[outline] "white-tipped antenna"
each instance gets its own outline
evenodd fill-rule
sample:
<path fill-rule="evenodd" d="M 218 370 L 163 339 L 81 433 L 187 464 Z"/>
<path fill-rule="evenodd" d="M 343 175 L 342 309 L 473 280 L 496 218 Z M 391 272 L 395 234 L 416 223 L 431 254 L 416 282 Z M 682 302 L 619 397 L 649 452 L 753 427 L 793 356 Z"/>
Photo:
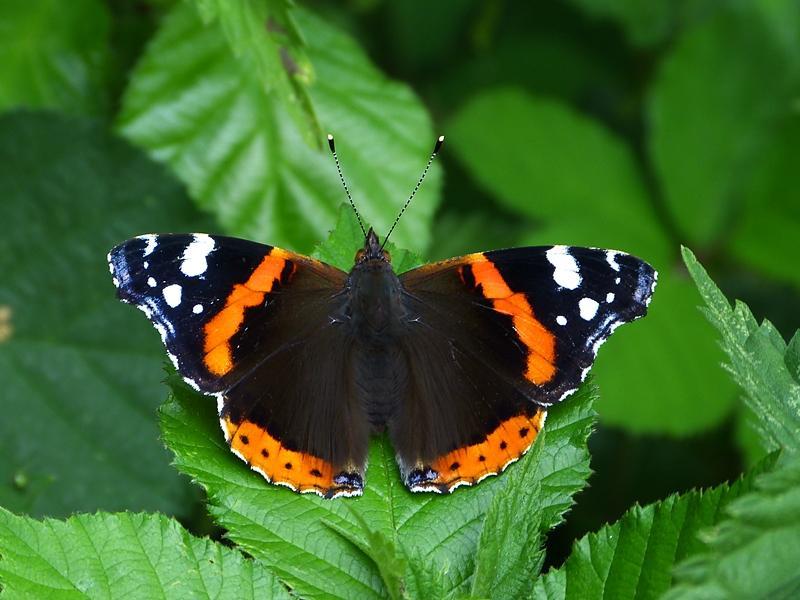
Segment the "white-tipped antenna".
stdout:
<path fill-rule="evenodd" d="M 363 235 L 366 239 L 367 234 L 359 214 L 352 199 L 350 192 L 343 175 L 335 147 L 334 138 L 332 134 L 328 134 L 327 137 L 329 147 L 335 161 L 337 171 L 349 202 L 355 214 Z"/>
<path fill-rule="evenodd" d="M 434 149 L 417 183 L 399 213 L 384 239 L 380 249 L 384 248 L 390 236 L 400 219 L 419 189 L 431 166 L 434 159 L 440 150 L 445 139 L 445 135 L 440 135 L 437 139 Z"/>

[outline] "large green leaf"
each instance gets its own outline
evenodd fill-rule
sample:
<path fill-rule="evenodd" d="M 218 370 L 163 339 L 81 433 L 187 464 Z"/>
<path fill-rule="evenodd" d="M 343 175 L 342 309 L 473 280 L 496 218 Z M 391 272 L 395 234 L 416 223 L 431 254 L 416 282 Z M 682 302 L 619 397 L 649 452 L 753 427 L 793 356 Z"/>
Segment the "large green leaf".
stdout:
<path fill-rule="evenodd" d="M 634 506 L 618 521 L 584 537 L 575 544 L 571 554 L 563 566 L 548 573 L 536 581 L 534 597 L 552 599 L 615 598 L 659 598 L 671 585 L 673 567 L 680 561 L 703 550 L 703 545 L 697 534 L 704 528 L 718 523 L 723 517 L 723 511 L 730 502 L 750 489 L 752 483 L 750 478 L 745 478 L 730 486 L 725 484 L 710 490 L 671 496 L 665 500 L 644 507 Z"/>
<path fill-rule="evenodd" d="M 331 156 L 306 144 L 281 103 L 265 92 L 256 69 L 248 68 L 247 61 L 237 60 L 216 23 L 203 24 L 191 5 L 181 4 L 168 16 L 133 74 L 119 123 L 122 133 L 170 165 L 187 184 L 197 203 L 216 214 L 227 232 L 307 252 L 335 219 L 335 213 L 344 196 Z M 352 39 L 305 10 L 293 11 L 317 78 L 307 87 L 310 101 L 323 126 L 337 136 L 337 149 L 359 210 L 379 233 L 385 233 L 420 173 L 435 140 L 428 115 L 408 87 L 389 80 L 372 65 Z M 435 168 L 392 238 L 397 242 L 421 251 L 428 245 L 430 221 L 437 205 L 439 176 Z"/>
<path fill-rule="evenodd" d="M 290 595 L 261 564 L 245 558 L 236 551 L 205 539 L 194 538 L 175 521 L 161 515 L 132 514 L 128 513 L 114 514 L 78 515 L 63 521 L 48 519 L 41 521 L 13 514 L 0 507 L 0 580 L 4 598 L 143 598 L 289 599 Z"/>
<path fill-rule="evenodd" d="M 0 4 L 0 111 L 13 107 L 52 108 L 72 113 L 95 114 L 104 112 L 107 102 L 105 86 L 107 73 L 109 16 L 106 6 L 98 0 L 74 0 L 67 2 L 56 0 L 6 0 Z"/>
<path fill-rule="evenodd" d="M 733 386 L 716 367 L 722 356 L 713 343 L 712 331 L 695 312 L 696 292 L 673 265 L 668 239 L 654 215 L 629 149 L 599 124 L 553 101 L 539 99 L 515 90 L 493 90 L 478 95 L 459 112 L 451 125 L 451 145 L 478 180 L 504 205 L 543 224 L 538 228 L 504 244 L 535 245 L 564 244 L 617 248 L 642 256 L 659 270 L 659 283 L 647 319 L 617 331 L 598 356 L 596 374 L 604 393 L 597 407 L 604 421 L 640 432 L 663 432 L 688 435 L 719 423 L 729 411 L 733 398 Z"/>
<path fill-rule="evenodd" d="M 176 454 L 175 464 L 208 490 L 211 513 L 233 541 L 268 566 L 301 595 L 311 597 L 377 597 L 387 592 L 375 559 L 363 551 L 376 533 L 396 546 L 401 555 L 415 562 L 409 569 L 408 579 L 425 568 L 447 591 L 467 590 L 484 515 L 494 496 L 506 483 L 506 476 L 488 479 L 475 488 L 463 489 L 448 497 L 409 493 L 400 480 L 393 451 L 385 439 L 376 440 L 371 444 L 364 497 L 329 501 L 267 484 L 229 451 L 218 426 L 212 401 L 186 388 L 175 379 L 170 401 L 162 408 L 162 429 L 168 444 Z M 593 421 L 591 389 L 584 388 L 567 402 L 553 409 L 547 421 L 547 441 L 538 457 L 538 476 L 541 482 L 540 506 L 543 529 L 556 525 L 573 502 L 572 498 L 585 484 L 589 471 L 589 458 L 585 443 Z M 410 586 L 418 589 L 422 584 L 418 576 Z"/>
<path fill-rule="evenodd" d="M 459 110 L 448 127 L 450 145 L 477 180 L 505 206 L 517 212 L 550 224 L 563 223 L 582 234 L 590 233 L 598 246 L 617 247 L 642 255 L 657 263 L 665 262 L 668 256 L 668 243 L 656 219 L 630 151 L 603 126 L 555 101 L 536 97 L 514 89 L 495 88 L 480 93 Z"/>
<path fill-rule="evenodd" d="M 696 290 L 674 266 L 659 273 L 658 286 L 647 316 L 642 320 L 618 330 L 600 351 L 593 372 L 603 393 L 596 407 L 605 423 L 622 426 L 638 432 L 689 435 L 718 425 L 729 415 L 736 399 L 735 386 L 719 367 L 723 354 L 715 343 L 713 329 L 695 310 L 700 299 Z"/>
<path fill-rule="evenodd" d="M 796 455 L 789 461 L 784 462 L 779 469 L 765 474 L 756 479 L 754 491 L 735 500 L 726 509 L 728 518 L 702 536 L 709 548 L 708 552 L 688 560 L 679 567 L 676 577 L 680 584 L 665 597 L 671 600 L 684 599 L 718 600 L 733 598 L 796 598 L 800 593 L 800 542 L 800 462 Z"/>
<path fill-rule="evenodd" d="M 700 292 L 706 305 L 703 311 L 709 320 L 719 331 L 722 337 L 721 344 L 728 358 L 728 369 L 736 382 L 746 394 L 745 399 L 756 418 L 755 423 L 764 449 L 771 450 L 780 448 L 795 455 L 800 449 L 800 379 L 796 370 L 797 339 L 789 348 L 774 326 L 766 320 L 759 326 L 746 304 L 737 301 L 733 308 L 689 249 L 683 248 L 684 261 Z"/>
<path fill-rule="evenodd" d="M 159 443 L 155 419 L 163 353 L 158 338 L 140 314 L 117 302 L 105 258 L 112 245 L 144 231 L 193 230 L 201 223 L 179 184 L 140 152 L 104 132 L 103 128 L 88 121 L 21 113 L 0 118 L 0 221 L 6 225 L 0 238 L 0 307 L 6 326 L 0 326 L 0 408 L 5 416 L 0 421 L 0 505 L 36 514 L 65 515 L 77 510 L 116 509 L 154 509 L 185 514 L 188 488 L 169 467 L 168 456 Z"/>
<path fill-rule="evenodd" d="M 742 202 L 742 190 L 760 161 L 777 117 L 791 112 L 792 68 L 779 39 L 765 24 L 754 3 L 743 3 L 736 9 L 724 10 L 685 32 L 665 62 L 651 92 L 649 114 L 652 131 L 650 149 L 664 192 L 666 204 L 684 236 L 697 245 L 708 245 L 718 239 Z"/>

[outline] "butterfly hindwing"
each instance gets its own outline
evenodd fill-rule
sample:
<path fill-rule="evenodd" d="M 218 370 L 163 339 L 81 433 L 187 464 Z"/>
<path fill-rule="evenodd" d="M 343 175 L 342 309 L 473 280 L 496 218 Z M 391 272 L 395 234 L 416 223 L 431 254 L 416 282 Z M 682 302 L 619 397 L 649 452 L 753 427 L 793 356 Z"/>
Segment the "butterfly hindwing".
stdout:
<path fill-rule="evenodd" d="M 398 457 L 411 490 L 448 491 L 499 471 L 526 451 L 536 435 L 516 437 L 513 449 L 508 437 L 540 428 L 546 408 L 573 393 L 585 378 L 599 348 L 617 326 L 645 315 L 656 281 L 656 273 L 646 262 L 624 253 L 598 249 L 556 246 L 523 248 L 478 253 L 424 266 L 403 274 L 404 302 L 415 326 L 404 341 L 416 367 L 411 394 L 395 419 Z M 485 451 L 489 450 L 498 451 L 491 460 Z"/>
<path fill-rule="evenodd" d="M 369 433 L 363 410 L 348 399 L 351 387 L 346 350 L 322 362 L 318 359 L 332 347 L 345 349 L 348 342 L 340 327 L 332 327 L 332 319 L 343 310 L 341 293 L 347 274 L 321 262 L 276 248 L 238 239 L 200 234 L 176 235 L 151 235 L 131 239 L 110 251 L 109 263 L 120 298 L 139 307 L 157 328 L 178 372 L 195 388 L 218 397 L 221 426 L 234 452 L 268 479 L 296 490 L 330 496 L 360 494 Z"/>

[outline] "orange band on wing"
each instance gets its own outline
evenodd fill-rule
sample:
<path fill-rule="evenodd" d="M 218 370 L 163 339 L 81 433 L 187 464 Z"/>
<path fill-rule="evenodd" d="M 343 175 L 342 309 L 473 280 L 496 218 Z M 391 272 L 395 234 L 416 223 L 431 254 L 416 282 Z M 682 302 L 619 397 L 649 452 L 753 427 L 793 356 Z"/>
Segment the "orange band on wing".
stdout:
<path fill-rule="evenodd" d="M 472 485 L 491 475 L 498 474 L 527 451 L 533 443 L 544 424 L 546 411 L 538 408 L 534 416 L 519 415 L 502 422 L 483 442 L 455 450 L 436 459 L 430 466 L 439 474 L 437 478 L 429 483 L 436 486 L 441 486 L 450 491 L 461 485 Z"/>
<path fill-rule="evenodd" d="M 514 327 L 521 342 L 528 348 L 526 379 L 537 385 L 550 381 L 555 374 L 555 336 L 535 317 L 531 306 L 524 294 L 512 291 L 496 266 L 482 254 L 476 254 L 469 257 L 475 284 L 481 286 L 484 297 L 491 300 L 496 311 L 512 317 Z"/>
<path fill-rule="evenodd" d="M 249 421 L 236 424 L 226 417 L 221 422 L 232 449 L 238 456 L 268 480 L 273 483 L 287 486 L 298 492 L 312 492 L 329 497 L 340 495 L 353 495 L 360 494 L 360 488 L 343 486 L 334 482 L 336 473 L 330 463 L 312 455 L 287 449 L 275 438 L 270 435 L 264 428 Z"/>
<path fill-rule="evenodd" d="M 225 307 L 204 325 L 204 362 L 209 371 L 218 376 L 226 375 L 233 367 L 233 360 L 230 340 L 239 330 L 244 320 L 245 308 L 256 306 L 263 303 L 266 294 L 272 291 L 275 282 L 279 280 L 287 262 L 288 252 L 273 247 L 244 284 L 236 284 L 226 299 Z"/>

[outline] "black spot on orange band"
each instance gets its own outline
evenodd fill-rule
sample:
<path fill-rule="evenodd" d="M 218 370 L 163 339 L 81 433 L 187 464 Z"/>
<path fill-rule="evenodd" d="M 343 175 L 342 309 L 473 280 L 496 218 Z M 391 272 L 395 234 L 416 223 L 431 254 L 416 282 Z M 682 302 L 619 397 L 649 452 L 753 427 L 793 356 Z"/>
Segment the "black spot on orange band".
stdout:
<path fill-rule="evenodd" d="M 498 474 L 507 466 L 519 458 L 530 448 L 544 424 L 547 412 L 543 409 L 538 409 L 530 416 L 523 414 L 505 420 L 481 442 L 455 450 L 434 460 L 430 465 L 418 470 L 420 474 L 431 474 L 422 478 L 420 489 L 436 488 L 441 491 L 451 491 L 460 485 L 473 485 L 488 476 Z M 519 435 L 522 430 L 526 430 L 526 436 Z"/>
<path fill-rule="evenodd" d="M 359 495 L 364 482 L 357 473 L 344 473 L 340 470 L 335 470 L 331 464 L 324 460 L 309 454 L 288 449 L 262 427 L 250 421 L 235 423 L 226 417 L 222 421 L 222 425 L 234 453 L 241 458 L 270 482 L 284 485 L 298 492 L 313 492 L 326 497 L 334 497 L 338 495 Z"/>

